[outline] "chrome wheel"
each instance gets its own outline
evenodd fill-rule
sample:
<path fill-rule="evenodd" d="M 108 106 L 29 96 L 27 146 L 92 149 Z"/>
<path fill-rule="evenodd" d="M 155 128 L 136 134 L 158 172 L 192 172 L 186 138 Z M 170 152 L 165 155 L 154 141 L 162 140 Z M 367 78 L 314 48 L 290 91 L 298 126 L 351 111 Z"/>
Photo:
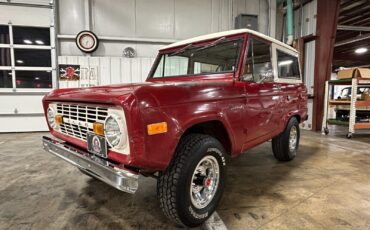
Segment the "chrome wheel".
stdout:
<path fill-rule="evenodd" d="M 192 203 L 196 208 L 201 209 L 207 206 L 212 200 L 217 190 L 219 182 L 220 174 L 220 168 L 218 162 L 216 158 L 212 156 L 204 156 L 200 161 L 196 167 L 193 173 L 191 184 L 190 195 Z"/>
<path fill-rule="evenodd" d="M 296 126 L 292 126 L 290 130 L 289 137 L 289 148 L 290 152 L 292 152 L 296 150 L 297 144 L 298 135 L 297 128 Z"/>

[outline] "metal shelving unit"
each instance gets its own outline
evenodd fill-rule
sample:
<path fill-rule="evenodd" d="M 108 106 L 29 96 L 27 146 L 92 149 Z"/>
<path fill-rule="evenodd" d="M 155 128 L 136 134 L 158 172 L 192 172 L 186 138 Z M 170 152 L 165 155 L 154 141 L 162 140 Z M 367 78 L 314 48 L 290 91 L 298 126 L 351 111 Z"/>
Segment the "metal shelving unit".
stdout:
<path fill-rule="evenodd" d="M 362 101 L 357 99 L 357 90 L 359 85 L 370 85 L 370 79 L 362 78 L 347 78 L 343 79 L 326 81 L 325 88 L 325 104 L 323 122 L 323 132 L 326 136 L 329 132 L 328 125 L 341 125 L 348 126 L 347 138 L 352 138 L 352 137 L 356 130 L 370 129 L 370 122 L 356 122 L 356 108 L 366 106 L 370 106 L 370 101 Z M 349 121 L 343 121 L 329 118 L 328 116 L 329 108 L 333 106 L 337 106 L 338 105 L 350 105 Z M 350 85 L 352 90 L 351 99 L 347 101 L 334 100 L 334 95 L 329 93 L 332 88 L 337 85 Z"/>

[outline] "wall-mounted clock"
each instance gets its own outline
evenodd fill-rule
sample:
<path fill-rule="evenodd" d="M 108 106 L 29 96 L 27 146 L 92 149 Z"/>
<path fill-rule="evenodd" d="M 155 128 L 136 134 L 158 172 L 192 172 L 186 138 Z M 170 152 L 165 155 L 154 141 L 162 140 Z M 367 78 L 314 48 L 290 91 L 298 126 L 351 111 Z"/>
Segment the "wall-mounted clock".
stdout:
<path fill-rule="evenodd" d="M 76 44 L 79 49 L 83 52 L 88 53 L 94 52 L 98 47 L 99 43 L 99 39 L 98 38 L 93 32 L 89 31 L 82 31 L 76 35 Z"/>

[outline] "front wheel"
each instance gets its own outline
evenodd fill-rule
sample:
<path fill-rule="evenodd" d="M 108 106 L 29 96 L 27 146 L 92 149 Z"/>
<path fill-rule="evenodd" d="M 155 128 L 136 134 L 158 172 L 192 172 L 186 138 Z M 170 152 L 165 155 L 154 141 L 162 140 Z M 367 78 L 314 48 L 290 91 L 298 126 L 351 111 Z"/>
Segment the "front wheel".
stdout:
<path fill-rule="evenodd" d="M 174 158 L 166 171 L 160 173 L 157 185 L 158 196 L 161 207 L 165 215 L 176 223 L 190 227 L 194 227 L 203 223 L 215 210 L 221 198 L 224 186 L 225 176 L 225 161 L 224 154 L 225 150 L 218 140 L 210 136 L 201 134 L 190 134 L 181 140 L 176 150 Z"/>
<path fill-rule="evenodd" d="M 272 147 L 275 158 L 280 161 L 289 161 L 295 158 L 299 144 L 300 136 L 299 121 L 294 117 L 289 120 L 289 121 L 284 131 L 279 135 L 272 140 Z"/>

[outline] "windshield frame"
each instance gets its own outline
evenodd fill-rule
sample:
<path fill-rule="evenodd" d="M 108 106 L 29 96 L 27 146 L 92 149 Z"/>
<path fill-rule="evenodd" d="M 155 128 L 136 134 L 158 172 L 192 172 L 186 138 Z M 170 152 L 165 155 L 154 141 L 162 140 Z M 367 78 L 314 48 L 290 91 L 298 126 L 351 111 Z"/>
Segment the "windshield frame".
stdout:
<path fill-rule="evenodd" d="M 239 53 L 237 59 L 236 64 L 236 68 L 234 71 L 230 70 L 231 71 L 213 72 L 205 73 L 189 74 L 169 76 L 155 77 L 154 76 L 156 69 L 157 69 L 163 55 L 170 54 L 178 51 L 191 44 L 191 48 L 199 48 L 204 47 L 213 43 L 222 38 L 220 37 L 214 38 L 193 43 L 189 43 L 184 45 L 163 50 L 160 50 L 153 64 L 148 76 L 146 80 L 149 81 L 162 81 L 166 79 L 185 78 L 191 78 L 192 76 L 196 77 L 205 76 L 209 76 L 211 75 L 215 77 L 225 77 L 225 74 L 233 74 L 234 77 L 238 76 L 240 71 L 243 60 L 245 49 L 246 43 L 247 33 L 239 33 L 241 34 L 236 34 L 229 36 L 225 36 L 221 43 L 236 40 L 241 40 L 241 45 Z"/>

